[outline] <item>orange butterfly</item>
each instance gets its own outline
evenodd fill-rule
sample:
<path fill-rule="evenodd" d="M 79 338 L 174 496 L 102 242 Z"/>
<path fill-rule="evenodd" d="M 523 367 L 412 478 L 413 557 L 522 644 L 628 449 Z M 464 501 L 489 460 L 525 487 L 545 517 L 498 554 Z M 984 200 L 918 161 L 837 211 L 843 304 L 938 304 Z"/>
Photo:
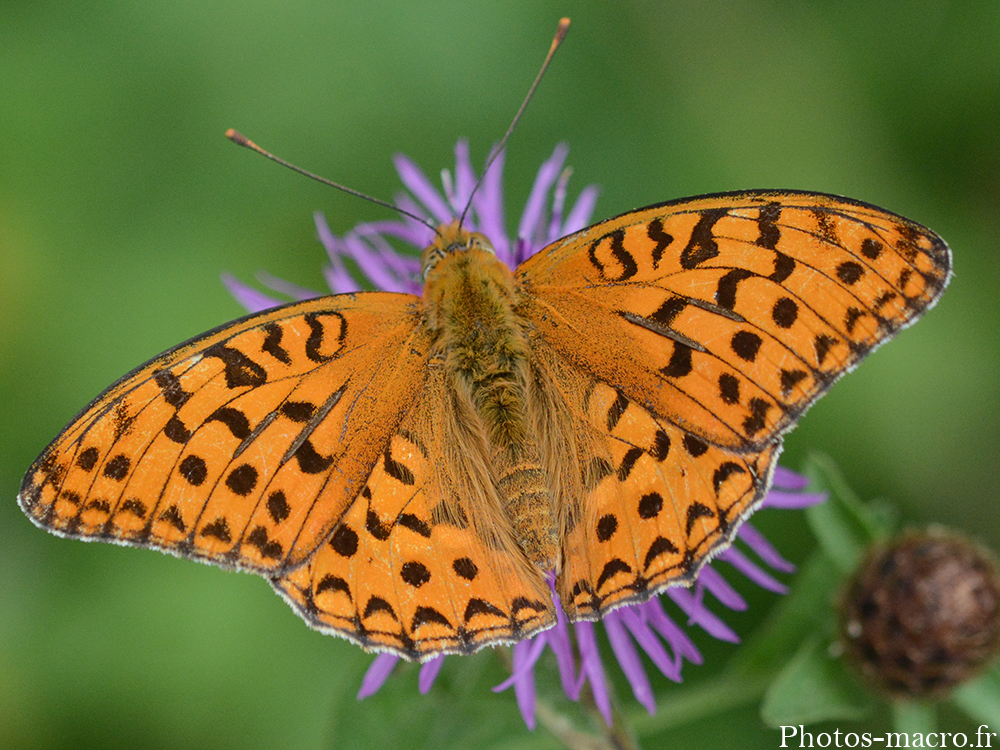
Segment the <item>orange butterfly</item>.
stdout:
<path fill-rule="evenodd" d="M 457 222 L 442 224 L 422 256 L 424 294 L 356 293 L 297 302 L 241 319 L 182 344 L 133 371 L 98 397 L 48 447 L 24 478 L 18 502 L 35 523 L 57 534 L 150 548 L 263 575 L 312 627 L 415 660 L 519 640 L 554 624 L 555 614 L 545 577 L 550 570 L 569 619 L 593 619 L 619 605 L 646 600 L 669 585 L 691 582 L 708 558 L 724 546 L 766 494 L 784 433 L 837 378 L 935 303 L 950 276 L 950 250 L 936 234 L 902 217 L 860 202 L 814 192 L 748 191 L 673 201 L 623 214 L 553 242 L 512 271 L 497 258 L 488 239 Z"/>

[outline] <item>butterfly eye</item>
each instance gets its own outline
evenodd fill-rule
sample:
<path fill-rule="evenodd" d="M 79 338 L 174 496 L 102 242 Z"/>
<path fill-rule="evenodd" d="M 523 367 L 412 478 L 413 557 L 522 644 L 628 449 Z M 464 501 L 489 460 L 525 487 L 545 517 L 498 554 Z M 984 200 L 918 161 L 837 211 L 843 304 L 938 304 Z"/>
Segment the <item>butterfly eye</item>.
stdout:
<path fill-rule="evenodd" d="M 438 262 L 442 258 L 449 252 L 436 243 L 424 249 L 421 258 L 421 275 L 422 279 L 426 280 L 428 275 Z"/>
<path fill-rule="evenodd" d="M 469 234 L 469 241 L 468 245 L 469 249 L 475 248 L 480 249 L 494 255 L 496 255 L 494 247 L 488 238 L 484 235 L 478 232 L 474 232 Z"/>

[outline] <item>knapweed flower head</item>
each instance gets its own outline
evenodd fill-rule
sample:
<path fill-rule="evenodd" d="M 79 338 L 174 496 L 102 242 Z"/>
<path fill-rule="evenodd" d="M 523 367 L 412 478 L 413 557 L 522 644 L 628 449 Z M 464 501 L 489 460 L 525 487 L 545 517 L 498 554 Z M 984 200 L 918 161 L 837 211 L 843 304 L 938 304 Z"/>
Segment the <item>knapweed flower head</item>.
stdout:
<path fill-rule="evenodd" d="M 1000 571 L 993 553 L 958 533 L 934 527 L 927 530 L 910 530 L 872 547 L 847 585 L 841 602 L 842 638 L 850 661 L 869 684 L 891 695 L 912 698 L 941 697 L 984 670 L 994 660 L 1000 645 Z"/>
<path fill-rule="evenodd" d="M 738 529 L 737 540 L 763 563 L 763 567 L 734 545 L 715 555 L 713 563 L 703 566 L 692 588 L 673 587 L 643 603 L 623 606 L 604 615 L 599 622 L 570 622 L 562 608 L 550 573 L 549 584 L 557 615 L 556 626 L 513 645 L 511 676 L 494 689 L 500 691 L 513 687 L 521 714 L 529 727 L 534 728 L 536 697 L 534 670 L 545 650 L 553 652 L 564 693 L 577 701 L 588 684 L 597 708 L 610 726 L 612 720 L 611 699 L 597 632 L 603 629 L 611 650 L 638 701 L 651 712 L 655 711 L 654 695 L 641 653 L 667 678 L 679 682 L 684 660 L 700 665 L 703 658 L 686 632 L 668 613 L 663 600 L 668 600 L 686 616 L 685 625 L 698 627 L 716 639 L 737 643 L 740 637 L 706 605 L 706 594 L 731 611 L 745 610 L 748 604 L 713 566 L 722 561 L 761 587 L 781 594 L 788 590 L 764 568 L 788 574 L 795 568 L 747 521 Z M 474 193 L 477 177 L 471 164 L 467 141 L 458 141 L 454 172 L 442 171 L 442 193 L 408 157 L 397 156 L 394 163 L 407 190 L 396 197 L 398 207 L 437 224 L 451 223 L 472 201 L 463 225 L 490 238 L 498 258 L 513 268 L 551 242 L 587 226 L 597 198 L 596 186 L 587 186 L 566 211 L 569 170 L 564 168 L 568 148 L 561 143 L 540 168 L 513 238 L 507 234 L 502 185 L 503 153 L 499 155 Z M 410 217 L 360 224 L 341 238 L 333 234 L 320 213 L 315 218 L 319 237 L 330 257 L 324 273 L 331 291 L 336 294 L 361 290 L 360 275 L 375 289 L 420 295 L 423 286 L 417 254 L 434 240 L 434 231 L 427 225 Z M 772 489 L 760 507 L 798 509 L 822 501 L 822 496 L 805 492 L 806 479 L 778 466 Z M 261 292 L 227 275 L 222 279 L 236 299 L 251 313 L 283 303 L 279 298 Z M 375 694 L 385 682 L 401 657 L 384 652 L 375 658 L 360 686 L 359 699 Z M 269 275 L 261 275 L 260 282 L 274 291 L 297 300 L 320 295 Z M 445 660 L 440 655 L 421 665 L 419 691 L 429 691 Z M 398 244 L 414 248 L 412 255 L 397 251 Z"/>

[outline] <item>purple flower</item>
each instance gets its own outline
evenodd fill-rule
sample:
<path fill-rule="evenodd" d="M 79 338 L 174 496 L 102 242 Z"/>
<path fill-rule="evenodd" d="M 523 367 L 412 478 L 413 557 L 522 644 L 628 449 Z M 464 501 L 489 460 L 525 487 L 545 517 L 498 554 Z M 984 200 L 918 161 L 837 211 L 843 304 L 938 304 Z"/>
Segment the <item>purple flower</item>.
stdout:
<path fill-rule="evenodd" d="M 731 546 L 706 565 L 691 588 L 674 587 L 642 604 L 623 606 L 605 615 L 601 621 L 613 653 L 637 700 L 652 713 L 656 711 L 653 692 L 640 656 L 640 650 L 669 679 L 680 682 L 683 660 L 700 665 L 702 656 L 682 628 L 665 611 L 662 598 L 670 599 L 687 617 L 686 626 L 697 626 L 717 639 L 738 643 L 738 635 L 704 604 L 706 593 L 730 610 L 745 610 L 748 604 L 713 567 L 719 561 L 727 563 L 758 585 L 782 594 L 788 589 L 736 546 Z M 596 186 L 585 187 L 567 213 L 565 206 L 569 170 L 563 167 L 569 148 L 561 143 L 540 169 L 513 240 L 508 237 L 504 220 L 502 185 L 503 153 L 497 158 L 475 195 L 463 225 L 490 238 L 499 259 L 513 268 L 546 245 L 587 225 L 597 197 Z M 387 238 L 413 246 L 419 252 L 434 240 L 434 232 L 426 225 L 409 217 L 358 225 L 342 238 L 332 234 L 321 214 L 315 214 L 317 230 L 331 262 L 323 271 L 333 293 L 353 292 L 361 288 L 348 262 L 377 289 L 420 294 L 422 289 L 418 257 L 398 254 Z M 551 574 L 549 582 L 558 617 L 555 627 L 513 645 L 513 674 L 493 690 L 513 688 L 522 717 L 531 729 L 535 724 L 534 666 L 547 647 L 554 653 L 564 693 L 577 701 L 585 684 L 589 683 L 597 707 L 610 726 L 611 704 L 594 622 L 569 622 L 561 607 Z M 449 223 L 464 210 L 476 181 L 466 141 L 457 142 L 455 173 L 442 172 L 443 195 L 414 163 L 400 154 L 394 161 L 407 191 L 396 196 L 396 205 L 433 223 Z M 774 485 L 761 507 L 802 508 L 824 500 L 820 495 L 805 493 L 806 479 L 780 467 L 775 472 Z M 736 538 L 769 568 L 786 574 L 795 570 L 750 523 L 742 524 Z M 284 301 L 243 284 L 228 274 L 222 278 L 232 295 L 251 312 L 267 309 Z M 388 678 L 400 657 L 384 652 L 375 658 L 361 683 L 359 700 L 377 692 Z M 266 274 L 258 280 L 272 291 L 297 300 L 320 295 Z M 429 691 L 445 660 L 441 655 L 423 663 L 418 681 L 421 694 Z"/>

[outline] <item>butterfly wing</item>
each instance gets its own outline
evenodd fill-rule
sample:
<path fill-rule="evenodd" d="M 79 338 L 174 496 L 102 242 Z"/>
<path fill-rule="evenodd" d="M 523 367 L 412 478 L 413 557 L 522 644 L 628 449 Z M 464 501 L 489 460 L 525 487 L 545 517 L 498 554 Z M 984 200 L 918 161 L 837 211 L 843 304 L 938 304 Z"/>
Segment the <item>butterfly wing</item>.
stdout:
<path fill-rule="evenodd" d="M 821 194 L 760 191 L 700 197 L 641 209 L 601 223 L 556 242 L 518 267 L 522 314 L 530 323 L 537 366 L 575 421 L 584 499 L 579 510 L 569 512 L 559 590 L 574 616 L 592 616 L 614 604 L 644 598 L 673 580 L 690 580 L 700 564 L 731 535 L 765 493 L 781 436 L 832 383 L 936 302 L 950 275 L 950 251 L 938 236 L 917 224 L 869 205 Z"/>
<path fill-rule="evenodd" d="M 18 496 L 22 508 L 38 526 L 65 536 L 152 548 L 223 565 L 274 575 L 302 564 L 330 533 L 359 492 L 422 387 L 426 375 L 429 339 L 419 322 L 419 299 L 410 295 L 373 293 L 328 297 L 296 303 L 242 319 L 180 345 L 126 375 L 79 414 L 29 469 Z"/>
<path fill-rule="evenodd" d="M 492 484 L 487 475 L 476 476 L 486 464 L 468 460 L 476 447 L 463 447 L 454 433 L 455 415 L 448 412 L 456 401 L 441 368 L 432 366 L 418 401 L 397 430 L 364 487 L 329 539 L 305 565 L 271 581 L 273 586 L 317 630 L 343 635 L 367 648 L 385 649 L 418 661 L 443 653 L 470 653 L 488 644 L 517 641 L 553 624 L 555 615 L 549 590 L 541 572 L 529 565 L 510 533 L 508 521 L 492 517 L 485 501 L 475 499 Z"/>

